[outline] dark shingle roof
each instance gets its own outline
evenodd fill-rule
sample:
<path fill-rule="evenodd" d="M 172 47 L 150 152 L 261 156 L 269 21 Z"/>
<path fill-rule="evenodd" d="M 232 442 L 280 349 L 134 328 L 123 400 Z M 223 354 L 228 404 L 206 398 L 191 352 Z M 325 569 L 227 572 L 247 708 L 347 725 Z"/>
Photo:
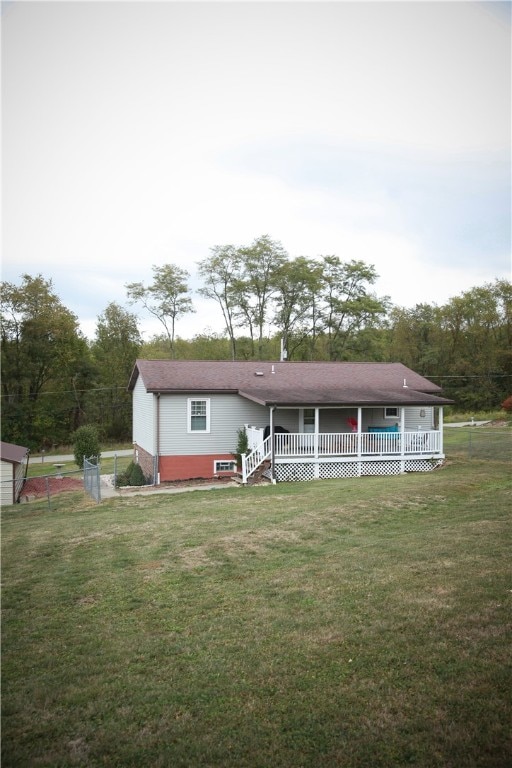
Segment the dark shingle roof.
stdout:
<path fill-rule="evenodd" d="M 29 452 L 30 449 L 20 446 L 1 441 L 0 444 L 0 457 L 2 461 L 7 461 L 13 463 L 21 463 Z"/>
<path fill-rule="evenodd" d="M 139 375 L 147 392 L 159 393 L 235 393 L 264 405 L 399 405 L 441 405 L 453 402 L 440 396 L 441 391 L 438 386 L 400 363 L 326 362 L 267 362 L 136 360 L 128 388 L 132 391 Z"/>

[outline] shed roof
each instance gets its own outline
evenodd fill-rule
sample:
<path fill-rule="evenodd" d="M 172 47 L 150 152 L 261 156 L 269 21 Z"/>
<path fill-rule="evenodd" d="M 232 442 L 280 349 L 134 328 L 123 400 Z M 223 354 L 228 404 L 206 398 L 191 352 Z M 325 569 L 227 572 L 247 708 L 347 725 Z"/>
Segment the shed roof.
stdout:
<path fill-rule="evenodd" d="M 442 405 L 454 402 L 440 396 L 440 387 L 400 363 L 332 362 L 271 362 L 144 360 L 140 359 L 135 362 L 128 389 L 133 390 L 139 375 L 148 393 L 235 393 L 264 405 L 296 406 L 303 405 Z"/>
<path fill-rule="evenodd" d="M 21 446 L 1 441 L 0 444 L 0 460 L 15 463 L 22 463 L 29 452 L 29 449 Z"/>

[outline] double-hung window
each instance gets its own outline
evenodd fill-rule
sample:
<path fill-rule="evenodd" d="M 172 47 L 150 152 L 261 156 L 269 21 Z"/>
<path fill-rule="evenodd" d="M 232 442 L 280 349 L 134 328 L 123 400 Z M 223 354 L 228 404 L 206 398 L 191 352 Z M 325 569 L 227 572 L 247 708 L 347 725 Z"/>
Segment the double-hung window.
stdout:
<path fill-rule="evenodd" d="M 391 418 L 396 419 L 400 417 L 400 408 L 398 407 L 385 407 L 384 410 L 384 418 Z"/>
<path fill-rule="evenodd" d="M 210 399 L 192 399 L 191 397 L 188 401 L 188 432 L 210 432 Z"/>

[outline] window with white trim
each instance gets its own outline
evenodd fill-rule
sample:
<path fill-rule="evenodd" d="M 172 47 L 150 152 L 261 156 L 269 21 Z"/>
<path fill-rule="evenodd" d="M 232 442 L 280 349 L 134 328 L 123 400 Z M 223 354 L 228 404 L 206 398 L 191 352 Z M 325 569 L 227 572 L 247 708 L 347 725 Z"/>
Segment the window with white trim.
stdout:
<path fill-rule="evenodd" d="M 222 472 L 234 472 L 236 469 L 236 461 L 226 460 L 214 460 L 214 473 L 216 474 Z"/>
<path fill-rule="evenodd" d="M 388 418 L 397 419 L 400 417 L 400 408 L 398 407 L 385 407 L 384 410 L 384 418 Z"/>
<path fill-rule="evenodd" d="M 210 432 L 210 399 L 196 399 L 188 398 L 188 432 Z"/>

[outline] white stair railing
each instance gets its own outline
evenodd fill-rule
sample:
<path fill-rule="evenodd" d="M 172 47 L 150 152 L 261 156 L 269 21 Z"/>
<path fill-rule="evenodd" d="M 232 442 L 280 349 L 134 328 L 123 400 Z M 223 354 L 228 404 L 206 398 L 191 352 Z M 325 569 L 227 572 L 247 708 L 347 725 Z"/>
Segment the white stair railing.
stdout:
<path fill-rule="evenodd" d="M 247 455 L 242 455 L 242 483 L 247 483 L 248 479 L 257 469 L 262 463 L 270 458 L 271 454 L 271 438 L 269 436 L 252 451 Z"/>

